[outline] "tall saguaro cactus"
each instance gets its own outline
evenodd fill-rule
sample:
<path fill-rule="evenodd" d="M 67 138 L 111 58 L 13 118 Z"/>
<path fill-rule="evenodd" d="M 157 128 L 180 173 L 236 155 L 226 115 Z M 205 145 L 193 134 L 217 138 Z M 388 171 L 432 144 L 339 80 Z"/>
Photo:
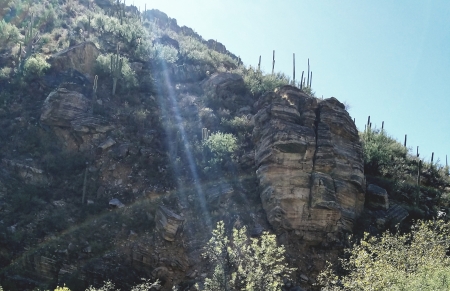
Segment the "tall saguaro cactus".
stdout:
<path fill-rule="evenodd" d="M 122 68 L 123 62 L 123 58 L 120 58 L 119 51 L 119 44 L 117 47 L 117 52 L 115 56 L 111 55 L 111 75 L 113 79 L 113 89 L 112 94 L 115 95 L 117 80 L 121 78 Z"/>

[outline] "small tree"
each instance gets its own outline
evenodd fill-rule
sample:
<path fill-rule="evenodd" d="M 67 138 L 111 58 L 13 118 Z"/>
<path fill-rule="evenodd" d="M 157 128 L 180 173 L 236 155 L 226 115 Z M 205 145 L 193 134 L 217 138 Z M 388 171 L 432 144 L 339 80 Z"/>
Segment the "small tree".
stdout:
<path fill-rule="evenodd" d="M 219 221 L 217 227 L 213 231 L 213 236 L 207 244 L 204 253 L 204 257 L 210 259 L 215 266 L 212 277 L 205 279 L 203 290 L 208 291 L 238 290 L 255 291 L 261 290 L 270 291 L 281 290 L 282 282 L 282 277 L 290 274 L 294 269 L 288 267 L 284 260 L 284 256 L 285 250 L 284 246 L 277 247 L 276 236 L 265 232 L 260 239 L 252 238 L 248 238 L 245 227 L 238 229 L 233 229 L 233 234 L 232 239 L 227 238 L 225 234 L 225 227 L 223 221 Z"/>
<path fill-rule="evenodd" d="M 333 271 L 330 264 L 319 276 L 318 282 L 323 286 L 322 290 L 326 291 L 363 290 L 418 290 L 450 290 L 450 259 L 447 255 L 447 251 L 450 246 L 450 224 L 442 221 L 431 221 L 427 222 L 420 222 L 411 228 L 411 232 L 404 234 L 394 234 L 387 232 L 379 238 L 367 235 L 351 249 L 347 250 L 349 257 L 340 261 L 346 275 L 339 276 Z"/>
<path fill-rule="evenodd" d="M 30 57 L 25 61 L 23 70 L 24 77 L 29 80 L 38 77 L 42 77 L 47 69 L 50 68 L 50 64 L 46 61 L 44 57 L 38 54 L 37 54 Z"/>
<path fill-rule="evenodd" d="M 225 161 L 232 158 L 232 155 L 237 148 L 237 141 L 236 137 L 232 134 L 219 132 L 217 132 L 210 135 L 203 143 L 204 147 L 208 149 L 210 157 L 209 163 L 213 166 L 222 164 Z"/>

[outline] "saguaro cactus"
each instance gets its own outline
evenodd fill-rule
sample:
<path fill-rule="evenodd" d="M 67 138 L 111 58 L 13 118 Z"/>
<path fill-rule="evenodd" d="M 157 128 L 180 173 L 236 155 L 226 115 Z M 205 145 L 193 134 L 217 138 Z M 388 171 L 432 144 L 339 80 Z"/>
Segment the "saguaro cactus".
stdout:
<path fill-rule="evenodd" d="M 121 78 L 122 68 L 123 62 L 123 58 L 120 58 L 119 51 L 119 44 L 117 47 L 117 52 L 115 56 L 111 55 L 111 75 L 113 79 L 113 89 L 112 94 L 115 95 L 117 80 Z"/>
<path fill-rule="evenodd" d="M 94 106 L 96 102 L 97 98 L 96 91 L 97 91 L 97 87 L 98 75 L 95 75 L 94 79 L 93 92 L 92 105 L 91 109 L 91 113 L 95 112 L 94 111 Z"/>

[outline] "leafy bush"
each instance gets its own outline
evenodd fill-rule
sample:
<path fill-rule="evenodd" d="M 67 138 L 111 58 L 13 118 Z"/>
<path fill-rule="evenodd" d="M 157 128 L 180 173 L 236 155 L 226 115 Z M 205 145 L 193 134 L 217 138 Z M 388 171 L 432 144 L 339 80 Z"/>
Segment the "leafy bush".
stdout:
<path fill-rule="evenodd" d="M 12 70 L 12 69 L 8 67 L 4 67 L 0 69 L 0 81 L 3 80 L 8 80 L 10 77 Z"/>
<path fill-rule="evenodd" d="M 110 53 L 108 54 L 102 54 L 97 57 L 96 61 L 96 65 L 95 69 L 97 74 L 101 76 L 111 76 L 111 57 L 115 57 L 115 54 Z M 128 88 L 132 88 L 138 85 L 135 73 L 130 67 L 128 58 L 123 57 L 122 74 L 122 78 L 124 82 L 124 86 Z"/>
<path fill-rule="evenodd" d="M 264 93 L 274 91 L 278 87 L 289 84 L 289 78 L 285 76 L 285 75 L 281 73 L 273 74 L 263 74 L 263 72 L 252 67 L 248 67 L 250 68 L 244 70 L 243 75 L 244 81 L 246 86 L 253 96 L 259 96 Z"/>
<path fill-rule="evenodd" d="M 156 60 L 163 61 L 167 63 L 175 63 L 178 59 L 178 52 L 176 48 L 169 46 L 157 43 L 153 44 L 149 39 L 143 39 L 134 51 L 135 57 L 142 61 Z"/>
<path fill-rule="evenodd" d="M 32 79 L 43 76 L 45 71 L 49 68 L 50 68 L 50 64 L 46 61 L 44 57 L 38 54 L 32 56 L 27 59 L 26 60 L 24 64 L 23 72 L 25 79 L 31 80 Z"/>
<path fill-rule="evenodd" d="M 19 29 L 15 26 L 9 23 L 5 22 L 5 20 L 1 20 L 0 23 L 0 47 L 3 48 L 7 48 L 11 46 L 11 45 L 15 45 L 19 40 L 20 38 L 20 34 Z"/>
<path fill-rule="evenodd" d="M 367 233 L 362 240 L 351 249 L 347 250 L 349 256 L 341 261 L 342 268 L 348 274 L 340 276 L 333 271 L 330 265 L 318 276 L 319 283 L 323 286 L 322 290 L 328 291 L 349 290 L 436 290 L 450 290 L 450 259 L 447 255 L 447 251 L 450 246 L 450 225 L 441 221 L 430 221 L 428 222 L 419 222 L 413 226 L 410 232 L 405 234 L 394 234 L 387 232 L 380 238 L 370 237 Z"/>
<path fill-rule="evenodd" d="M 288 267 L 284 260 L 285 249 L 284 246 L 277 246 L 276 237 L 277 236 L 265 233 L 259 238 L 248 238 L 245 227 L 238 229 L 233 229 L 233 234 L 230 240 L 225 234 L 225 227 L 223 221 L 219 221 L 217 227 L 213 231 L 213 235 L 207 244 L 204 251 L 203 256 L 209 259 L 211 263 L 215 264 L 213 276 L 205 279 L 203 290 L 208 291 L 237 290 L 274 290 L 281 290 L 282 284 L 282 276 L 288 276 L 294 269 Z"/>
<path fill-rule="evenodd" d="M 207 65 L 217 69 L 221 67 L 225 64 L 231 67 L 237 67 L 237 61 L 229 56 L 210 49 L 206 45 L 195 38 L 190 36 L 180 35 L 174 35 L 174 38 L 178 40 L 180 47 L 180 54 L 183 59 L 188 61 L 194 64 L 203 65 Z"/>
<path fill-rule="evenodd" d="M 407 159 L 408 150 L 393 138 L 388 136 L 384 131 L 374 130 L 370 130 L 360 133 L 360 137 L 362 142 L 363 147 L 365 170 L 365 174 L 389 176 L 397 179 L 409 166 Z"/>
<path fill-rule="evenodd" d="M 217 132 L 210 135 L 209 137 L 203 144 L 206 149 L 208 149 L 210 157 L 209 162 L 213 165 L 218 165 L 222 164 L 225 160 L 231 160 L 232 155 L 237 148 L 237 141 L 236 137 L 232 134 L 219 132 Z"/>

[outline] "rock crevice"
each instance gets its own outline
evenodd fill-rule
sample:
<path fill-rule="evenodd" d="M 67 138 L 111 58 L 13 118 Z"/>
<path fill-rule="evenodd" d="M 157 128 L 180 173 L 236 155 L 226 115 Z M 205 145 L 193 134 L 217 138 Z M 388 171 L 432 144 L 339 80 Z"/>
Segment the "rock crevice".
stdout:
<path fill-rule="evenodd" d="M 256 102 L 255 106 L 258 111 L 255 117 L 255 127 L 252 135 L 256 146 L 255 157 L 258 178 L 262 187 L 261 198 L 268 220 L 277 232 L 294 230 L 306 240 L 320 242 L 325 239 L 334 240 L 346 232 L 350 232 L 356 217 L 362 212 L 364 204 L 364 182 L 362 150 L 357 130 L 343 104 L 333 97 L 321 101 L 305 94 L 296 87 L 285 86 L 272 93 L 268 93 Z"/>

